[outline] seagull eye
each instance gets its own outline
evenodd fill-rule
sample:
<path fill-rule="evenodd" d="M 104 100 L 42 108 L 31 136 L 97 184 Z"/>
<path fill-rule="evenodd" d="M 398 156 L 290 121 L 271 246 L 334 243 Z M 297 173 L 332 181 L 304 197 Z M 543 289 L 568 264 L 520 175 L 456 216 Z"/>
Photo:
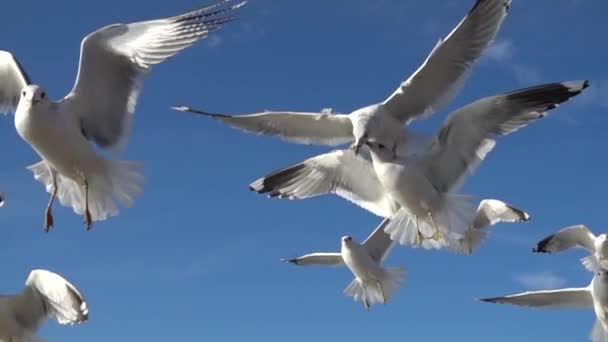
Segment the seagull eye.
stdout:
<path fill-rule="evenodd" d="M 26 96 L 26 91 L 22 91 L 22 96 Z"/>
<path fill-rule="evenodd" d="M 385 147 L 385 145 L 383 144 L 378 144 L 378 148 L 380 149 L 384 149 Z"/>
<path fill-rule="evenodd" d="M 45 91 L 44 93 L 43 91 L 40 96 L 41 96 L 41 99 L 44 99 L 46 95 Z"/>

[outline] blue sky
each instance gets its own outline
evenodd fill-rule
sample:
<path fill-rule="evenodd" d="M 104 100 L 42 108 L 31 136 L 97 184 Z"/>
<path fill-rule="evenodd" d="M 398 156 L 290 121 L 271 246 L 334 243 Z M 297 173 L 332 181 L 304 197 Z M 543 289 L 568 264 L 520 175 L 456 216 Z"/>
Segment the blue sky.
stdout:
<path fill-rule="evenodd" d="M 182 103 L 212 111 L 241 113 L 267 109 L 317 110 L 328 107 L 343 113 L 386 98 L 421 63 L 438 39 L 450 31 L 468 10 L 474 1 L 334 0 L 251 0 L 238 19 L 202 42 L 155 68 L 144 84 L 127 149 L 121 157 L 145 162 L 146 185 L 135 206 L 85 232 L 79 216 L 59 205 L 54 208 L 56 226 L 49 235 L 42 232 L 43 211 L 48 195 L 25 167 L 38 161 L 35 152 L 17 136 L 9 115 L 0 126 L 0 184 L 8 203 L 0 211 L 0 257 L 3 261 L 0 292 L 11 293 L 21 288 L 31 268 L 47 268 L 61 273 L 81 289 L 90 304 L 90 322 L 77 327 L 63 327 L 48 322 L 39 334 L 49 341 L 232 341 L 245 338 L 251 341 L 363 341 L 396 339 L 422 341 L 513 341 L 580 341 L 587 337 L 595 318 L 591 310 L 543 311 L 473 302 L 473 298 L 505 294 L 542 286 L 586 286 L 592 277 L 577 262 L 584 252 L 574 251 L 552 256 L 531 254 L 535 241 L 564 226 L 583 222 L 599 233 L 606 227 L 607 160 L 605 155 L 608 102 L 608 51 L 604 46 L 606 1 L 564 0 L 557 2 L 515 0 L 494 46 L 477 65 L 469 81 L 447 109 L 411 127 L 431 134 L 451 110 L 483 96 L 550 81 L 590 79 L 589 91 L 551 113 L 549 117 L 503 139 L 461 191 L 484 197 L 499 198 L 527 210 L 533 217 L 531 223 L 495 226 L 489 240 L 473 256 L 457 256 L 447 252 L 395 248 L 386 263 L 407 268 L 406 284 L 386 306 L 374 306 L 370 312 L 341 293 L 352 277 L 346 268 L 295 268 L 278 260 L 315 250 L 338 250 L 340 236 L 349 234 L 362 241 L 380 219 L 338 198 L 327 197 L 295 202 L 268 199 L 247 191 L 249 182 L 273 170 L 323 152 L 328 148 L 288 144 L 275 139 L 243 134 L 204 118 L 171 111 L 168 107 Z M 104 25 L 173 15 L 202 5 L 199 1 L 150 0 L 81 2 L 49 1 L 6 2 L 0 28 L 1 48 L 15 53 L 34 81 L 45 87 L 50 97 L 59 100 L 73 86 L 81 38 Z"/>

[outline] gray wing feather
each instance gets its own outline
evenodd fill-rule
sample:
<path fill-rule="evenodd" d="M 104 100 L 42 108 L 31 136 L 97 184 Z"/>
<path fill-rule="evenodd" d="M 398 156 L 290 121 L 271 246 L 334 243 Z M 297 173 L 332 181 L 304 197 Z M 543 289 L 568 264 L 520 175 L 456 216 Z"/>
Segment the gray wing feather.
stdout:
<path fill-rule="evenodd" d="M 0 50 L 0 113 L 16 112 L 15 111 L 20 99 L 21 92 L 25 86 L 31 84 L 31 80 L 16 58 L 11 53 Z"/>
<path fill-rule="evenodd" d="M 593 307 L 593 298 L 587 288 L 569 288 L 565 289 L 536 291 L 526 292 L 502 297 L 484 298 L 479 300 L 494 303 L 509 304 L 532 307 L 545 308 L 558 308 L 562 307 L 571 308 L 588 308 Z"/>
<path fill-rule="evenodd" d="M 282 111 L 269 111 L 251 114 L 233 115 L 211 113 L 184 106 L 179 106 L 172 109 L 207 116 L 224 123 L 232 127 L 248 133 L 259 135 L 276 136 L 287 141 L 303 144 L 338 145 L 354 141 L 352 123 L 348 115 L 331 113 L 317 113 Z"/>
<path fill-rule="evenodd" d="M 296 265 L 334 265 L 334 266 L 343 264 L 341 253 L 327 253 L 317 252 L 304 255 L 296 258 L 290 259 L 283 260 L 292 263 Z"/>
<path fill-rule="evenodd" d="M 391 240 L 389 235 L 383 231 L 391 219 L 385 218 L 374 230 L 369 236 L 362 244 L 363 248 L 365 248 L 373 259 L 381 265 L 392 249 L 395 245 L 395 241 Z"/>
<path fill-rule="evenodd" d="M 593 253 L 595 253 L 594 241 L 596 237 L 585 225 L 572 225 L 574 226 L 569 226 L 560 230 L 556 233 L 550 235 L 538 242 L 532 251 L 539 253 L 554 253 L 563 251 L 567 249 L 576 247 L 585 249 Z"/>
<path fill-rule="evenodd" d="M 451 33 L 444 39 L 439 41 L 425 61 L 414 74 L 401 85 L 383 104 L 394 116 L 404 123 L 416 118 L 436 111 L 452 97 L 465 81 L 473 65 L 493 40 L 501 25 L 507 13 L 510 0 L 477 0 L 474 6 Z"/>
<path fill-rule="evenodd" d="M 488 97 L 478 100 L 451 113 L 436 137 L 425 158 L 428 177 L 438 190 L 442 192 L 452 191 L 461 182 L 467 171 L 472 172 L 478 163 L 482 161 L 495 145 L 494 138 L 514 132 L 536 120 L 543 117 L 545 112 L 581 93 L 588 85 L 588 81 L 576 81 L 572 82 L 553 83 L 517 90 L 506 94 Z"/>
<path fill-rule="evenodd" d="M 127 24 L 116 24 L 107 26 L 92 33 L 83 39 L 81 46 L 80 63 L 75 85 L 70 93 L 64 98 L 62 105 L 66 106 L 68 111 L 78 116 L 84 134 L 102 148 L 109 148 L 120 144 L 128 134 L 129 123 L 136 104 L 142 78 L 152 65 L 160 63 L 203 38 L 211 31 L 234 19 L 233 11 L 245 3 L 232 0 L 224 0 L 198 10 L 166 19 L 152 20 Z"/>

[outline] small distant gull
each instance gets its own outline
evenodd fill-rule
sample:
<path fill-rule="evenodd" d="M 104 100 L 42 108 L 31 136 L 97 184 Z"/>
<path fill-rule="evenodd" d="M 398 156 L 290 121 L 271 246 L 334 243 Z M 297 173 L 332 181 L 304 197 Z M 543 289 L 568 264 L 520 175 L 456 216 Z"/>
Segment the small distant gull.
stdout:
<path fill-rule="evenodd" d="M 20 294 L 0 296 L 0 341 L 25 342 L 42 341 L 34 335 L 46 319 L 52 319 L 63 325 L 71 325 L 88 321 L 88 309 L 84 298 L 74 286 L 58 274 L 45 270 L 33 270 L 28 277 L 23 290 Z"/>
<path fill-rule="evenodd" d="M 608 270 L 600 269 L 595 275 L 589 286 L 580 288 L 569 288 L 553 290 L 532 291 L 500 297 L 478 299 L 481 301 L 493 303 L 509 304 L 539 308 L 594 308 L 596 316 L 596 320 L 589 338 L 594 342 L 608 342 L 608 315 L 606 315 L 606 309 L 608 306 Z"/>
<path fill-rule="evenodd" d="M 399 211 L 393 215 L 385 230 L 392 238 L 403 244 L 410 244 L 418 230 L 427 236 L 438 231 L 451 237 L 462 237 L 469 229 L 475 216 L 476 209 L 470 196 L 455 193 L 456 189 L 494 147 L 496 137 L 512 133 L 544 116 L 547 111 L 555 108 L 560 104 L 581 93 L 588 85 L 587 80 L 545 84 L 480 99 L 457 110 L 449 115 L 443 125 L 427 148 L 408 154 L 401 155 L 397 153 L 401 139 L 384 135 L 377 136 L 371 135 L 364 137 L 364 144 L 369 147 L 374 170 L 384 192 L 399 204 Z"/>
<path fill-rule="evenodd" d="M 15 125 L 18 133 L 41 157 L 42 161 L 28 167 L 51 195 L 45 214 L 44 230 L 48 231 L 53 226 L 52 205 L 56 196 L 62 205 L 72 207 L 77 214 L 84 215 L 85 226 L 90 229 L 93 221 L 103 220 L 118 213 L 116 201 L 126 207 L 131 206 L 135 196 L 140 193 L 143 178 L 139 172 L 141 164 L 129 161 L 119 161 L 103 157 L 95 151 L 95 145 L 103 149 L 115 149 L 123 145 L 128 135 L 131 116 L 134 112 L 143 77 L 152 67 L 195 43 L 234 18 L 233 14 L 245 1 L 224 0 L 195 11 L 169 18 L 124 24 L 109 25 L 90 34 L 82 40 L 79 70 L 73 89 L 62 100 L 55 102 L 49 99 L 46 92 L 39 86 L 34 84 L 14 56 L 8 52 L 0 51 L 0 113 L 15 112 Z"/>
<path fill-rule="evenodd" d="M 424 117 L 434 112 L 451 99 L 465 81 L 472 67 L 492 41 L 506 16 L 511 0 L 477 0 L 471 10 L 451 32 L 437 43 L 421 66 L 386 99 L 382 102 L 358 109 L 347 115 L 337 114 L 284 111 L 272 111 L 243 115 L 233 115 L 215 114 L 184 106 L 173 107 L 174 109 L 209 116 L 233 127 L 253 134 L 277 136 L 287 141 L 306 144 L 339 145 L 355 141 L 354 148 L 360 148 L 363 137 L 371 131 L 379 130 L 384 134 L 390 134 L 412 120 Z"/>
<path fill-rule="evenodd" d="M 354 301 L 361 301 L 366 309 L 371 305 L 379 303 L 386 304 L 388 300 L 403 284 L 405 273 L 402 268 L 383 268 L 383 262 L 395 244 L 384 232 L 384 227 L 389 220 L 385 219 L 380 224 L 363 243 L 359 244 L 349 236 L 341 237 L 341 251 L 332 253 L 320 252 L 308 254 L 294 259 L 285 260 L 297 265 L 346 265 L 356 278 L 343 290 L 345 295 L 354 297 Z"/>
<path fill-rule="evenodd" d="M 357 154 L 351 149 L 336 150 L 313 157 L 287 167 L 256 180 L 249 185 L 250 190 L 273 197 L 292 199 L 304 199 L 329 194 L 335 194 L 381 217 L 387 218 L 396 214 L 400 208 L 399 204 L 385 191 L 376 174 L 366 147 Z M 531 218 L 526 212 L 511 205 L 495 199 L 486 199 L 481 201 L 478 207 L 474 221 L 465 235 L 452 241 L 447 241 L 440 231 L 425 232 L 418 230 L 406 244 L 416 247 L 421 246 L 425 248 L 449 248 L 458 253 L 470 254 L 474 248 L 483 242 L 489 231 L 485 228 L 500 222 L 516 222 L 527 221 Z"/>
<path fill-rule="evenodd" d="M 572 248 L 583 248 L 589 251 L 591 255 L 580 259 L 584 266 L 591 272 L 597 272 L 600 267 L 608 270 L 608 247 L 607 234 L 594 235 L 587 226 L 580 224 L 564 228 L 555 233 L 548 236 L 537 243 L 533 250 L 536 253 L 557 253 Z"/>

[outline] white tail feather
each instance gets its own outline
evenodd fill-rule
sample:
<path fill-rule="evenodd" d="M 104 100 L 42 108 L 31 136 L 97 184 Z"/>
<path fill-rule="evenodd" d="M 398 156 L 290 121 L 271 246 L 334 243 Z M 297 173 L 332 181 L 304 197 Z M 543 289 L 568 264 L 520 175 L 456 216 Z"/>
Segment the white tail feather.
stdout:
<path fill-rule="evenodd" d="M 133 203 L 135 198 L 141 191 L 141 186 L 143 182 L 143 177 L 139 171 L 141 167 L 140 163 L 129 161 L 120 161 L 109 159 L 103 159 L 103 168 L 97 173 L 87 175 L 89 190 L 89 209 L 93 221 L 105 220 L 109 216 L 114 216 L 118 214 L 117 202 L 125 207 L 130 207 Z M 85 196 L 84 187 L 79 182 L 57 173 L 57 198 L 63 206 L 70 207 L 78 214 L 83 215 L 85 211 Z M 34 173 L 34 178 L 45 185 L 46 191 L 50 193 L 53 188 L 52 175 L 45 161 L 41 161 L 27 168 Z"/>
<path fill-rule="evenodd" d="M 344 290 L 345 295 L 353 297 L 355 301 L 359 301 L 371 305 L 387 302 L 391 296 L 395 294 L 399 288 L 404 284 L 405 272 L 402 268 L 396 267 L 394 268 L 388 268 L 384 269 L 384 276 L 380 281 L 380 285 L 382 288 L 382 292 L 379 288 L 377 282 L 363 284 L 359 278 L 355 278 Z"/>
<path fill-rule="evenodd" d="M 581 262 L 587 270 L 593 273 L 596 273 L 599 269 L 599 263 L 597 259 L 594 255 L 589 255 L 589 256 L 581 258 L 580 260 Z"/>
<path fill-rule="evenodd" d="M 600 321 L 596 319 L 593 328 L 589 337 L 591 341 L 596 342 L 608 342 L 608 335 Z"/>

